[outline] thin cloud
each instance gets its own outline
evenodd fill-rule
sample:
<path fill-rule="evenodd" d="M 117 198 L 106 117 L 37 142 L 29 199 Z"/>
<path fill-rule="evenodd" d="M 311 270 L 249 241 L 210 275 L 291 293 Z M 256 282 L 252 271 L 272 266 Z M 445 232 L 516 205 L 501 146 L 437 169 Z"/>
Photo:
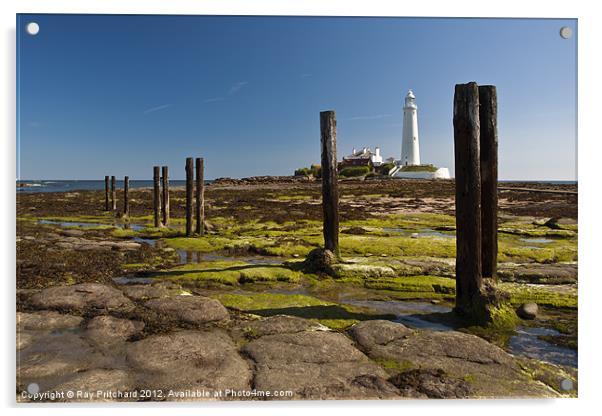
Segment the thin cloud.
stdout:
<path fill-rule="evenodd" d="M 222 101 L 225 99 L 222 97 L 212 97 L 214 98 L 209 98 L 204 100 L 203 102 L 206 103 L 210 103 L 215 102 Z"/>
<path fill-rule="evenodd" d="M 229 95 L 233 95 L 239 92 L 241 88 L 242 88 L 249 83 L 246 81 L 240 81 L 231 86 L 231 87 L 228 93 Z"/>
<path fill-rule="evenodd" d="M 303 79 L 311 77 L 313 75 L 310 73 L 304 73 L 299 76 Z"/>
<path fill-rule="evenodd" d="M 143 113 L 146 114 L 152 113 L 154 112 L 163 110 L 169 108 L 173 106 L 173 104 L 165 104 L 163 105 L 162 105 L 146 109 Z"/>
<path fill-rule="evenodd" d="M 376 115 L 371 115 L 357 116 L 346 119 L 349 120 L 373 120 L 385 118 L 390 117 L 392 116 L 389 114 L 378 114 Z"/>

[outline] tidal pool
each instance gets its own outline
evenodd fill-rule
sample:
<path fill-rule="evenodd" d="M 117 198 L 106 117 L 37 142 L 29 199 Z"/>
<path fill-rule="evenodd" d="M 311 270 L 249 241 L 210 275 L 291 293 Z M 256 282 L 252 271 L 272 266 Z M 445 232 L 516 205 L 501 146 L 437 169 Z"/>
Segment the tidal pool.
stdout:
<path fill-rule="evenodd" d="M 578 355 L 577 351 L 565 347 L 552 344 L 539 338 L 541 336 L 557 336 L 562 334 L 556 330 L 551 328 L 535 327 L 519 327 L 516 331 L 516 335 L 511 337 L 507 345 L 512 354 L 533 358 L 553 363 L 577 368 L 578 362 Z"/>
<path fill-rule="evenodd" d="M 414 235 L 417 237 L 428 237 L 451 238 L 451 239 L 455 238 L 455 234 L 451 233 L 440 232 L 429 228 L 422 229 L 417 231 L 418 230 L 411 230 L 400 228 L 386 227 L 382 229 L 385 232 L 401 234 L 404 236 L 410 236 Z"/>
<path fill-rule="evenodd" d="M 535 244 L 545 244 L 553 242 L 553 240 L 552 239 L 542 238 L 521 238 L 520 240 L 524 242 Z"/>

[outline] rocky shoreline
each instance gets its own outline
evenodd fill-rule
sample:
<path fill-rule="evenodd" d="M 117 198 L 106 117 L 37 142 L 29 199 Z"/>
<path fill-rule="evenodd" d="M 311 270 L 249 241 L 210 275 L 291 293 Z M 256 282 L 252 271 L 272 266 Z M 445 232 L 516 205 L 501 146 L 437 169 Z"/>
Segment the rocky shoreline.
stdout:
<path fill-rule="evenodd" d="M 528 345 L 524 354 L 513 355 L 507 344 L 517 333 L 470 327 L 454 320 L 451 311 L 455 292 L 453 181 L 346 181 L 341 183 L 341 246 L 343 259 L 330 276 L 304 271 L 301 264 L 308 252 L 321 245 L 320 183 L 305 179 L 255 178 L 243 181 L 220 180 L 206 188 L 207 235 L 201 238 L 183 236 L 184 192 L 175 188 L 172 194 L 172 219 L 170 227 L 152 228 L 150 191 L 143 189 L 130 190 L 131 216 L 126 220 L 117 213 L 103 211 L 104 194 L 93 191 L 17 195 L 17 401 L 72 401 L 366 399 L 576 396 L 577 368 L 535 359 Z M 531 303 L 539 305 L 533 319 L 517 320 L 521 328 L 542 334 L 532 338 L 556 355 L 577 350 L 577 249 L 576 196 L 569 194 L 534 194 L 506 191 L 500 195 L 500 286 L 509 293 L 513 307 Z M 49 393 L 70 390 L 109 391 L 105 396 L 61 397 Z M 405 320 L 381 305 L 411 308 Z M 32 383 L 46 396 L 28 396 Z M 573 384 L 569 391 L 559 388 L 565 378 Z M 554 185 L 559 189 L 576 189 L 575 185 Z M 155 396 L 143 397 L 147 391 L 162 391 Z M 126 397 L 109 392 L 132 392 Z"/>
<path fill-rule="evenodd" d="M 250 315 L 230 312 L 215 300 L 191 294 L 173 285 L 130 285 L 119 288 L 89 283 L 22 292 L 28 307 L 17 315 L 18 379 L 18 401 L 28 401 L 27 386 L 36 382 L 42 392 L 95 391 L 139 392 L 150 389 L 156 392 L 156 400 L 185 400 L 185 392 L 201 390 L 209 393 L 208 399 L 240 399 L 220 392 L 238 392 L 253 391 L 266 392 L 291 391 L 293 396 L 270 397 L 276 399 L 373 399 L 503 397 L 561 397 L 558 386 L 546 384 L 546 380 L 532 372 L 541 369 L 541 364 L 518 359 L 476 336 L 458 332 L 447 333 L 425 330 L 414 330 L 390 321 L 370 320 L 355 324 L 343 333 L 333 331 L 311 320 L 281 315 L 262 318 Z M 146 326 L 149 316 L 158 321 L 169 321 L 170 331 L 156 331 L 161 325 Z M 563 369 L 548 365 L 548 369 L 569 378 L 574 377 Z M 88 401 L 87 397 L 75 398 L 71 401 Z"/>

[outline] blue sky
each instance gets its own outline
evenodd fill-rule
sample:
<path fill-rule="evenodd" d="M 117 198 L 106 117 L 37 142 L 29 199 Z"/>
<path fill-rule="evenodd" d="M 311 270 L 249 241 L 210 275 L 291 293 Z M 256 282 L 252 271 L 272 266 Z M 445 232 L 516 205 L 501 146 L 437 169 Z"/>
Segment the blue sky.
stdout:
<path fill-rule="evenodd" d="M 186 156 L 206 157 L 206 178 L 293 174 L 293 169 L 319 161 L 319 111 L 333 109 L 337 111 L 339 160 L 354 147 L 379 146 L 384 156 L 400 157 L 403 96 L 412 87 L 417 97 L 422 162 L 454 168 L 452 111 L 454 84 L 471 81 L 498 86 L 500 179 L 531 179 L 576 180 L 576 86 L 577 20 L 277 17 L 42 15 L 18 15 L 17 20 L 18 131 L 19 167 L 21 179 L 102 179 L 106 174 L 141 179 L 151 178 L 153 165 L 170 165 L 173 179 L 183 179 Z M 32 37 L 24 29 L 29 21 L 39 22 L 40 32 Z M 566 40 L 558 35 L 564 25 L 572 27 L 575 36 Z"/>

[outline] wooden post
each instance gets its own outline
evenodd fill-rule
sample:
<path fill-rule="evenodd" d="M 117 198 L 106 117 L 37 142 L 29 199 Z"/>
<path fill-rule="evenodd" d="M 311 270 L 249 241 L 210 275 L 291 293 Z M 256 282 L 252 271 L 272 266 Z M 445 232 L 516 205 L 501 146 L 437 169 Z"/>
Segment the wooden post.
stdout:
<path fill-rule="evenodd" d="M 498 193 L 497 189 L 498 173 L 498 147 L 497 124 L 497 94 L 495 86 L 479 86 L 479 109 L 480 131 L 480 162 L 481 184 L 481 210 L 482 218 L 481 222 L 482 232 L 482 276 L 495 278 L 497 273 L 497 254 L 498 250 L 497 239 L 497 227 Z"/>
<path fill-rule="evenodd" d="M 130 216 L 129 215 L 129 176 L 125 176 L 124 179 L 124 208 L 123 215 L 126 217 Z"/>
<path fill-rule="evenodd" d="M 117 207 L 116 194 L 116 180 L 115 176 L 111 176 L 111 200 L 112 210 L 115 211 L 116 211 Z"/>
<path fill-rule="evenodd" d="M 456 216 L 456 311 L 461 314 L 476 317 L 478 304 L 480 300 L 482 282 L 481 255 L 481 199 L 480 154 L 479 93 L 477 84 L 473 82 L 466 84 L 459 84 L 455 86 L 453 118 L 454 131 L 455 175 L 456 194 L 455 198 Z"/>
<path fill-rule="evenodd" d="M 193 182 L 194 171 L 193 158 L 190 157 L 186 159 L 186 219 L 186 236 L 192 236 L 193 231 L 192 216 L 193 194 L 194 183 Z"/>
<path fill-rule="evenodd" d="M 164 226 L 167 226 L 169 223 L 170 210 L 169 197 L 169 185 L 168 166 L 162 166 L 162 221 Z"/>
<path fill-rule="evenodd" d="M 110 187 L 109 180 L 109 176 L 105 176 L 105 211 L 110 211 L 109 198 L 109 185 Z"/>
<path fill-rule="evenodd" d="M 204 158 L 196 158 L 196 233 L 203 237 L 204 234 Z"/>
<path fill-rule="evenodd" d="M 153 200 L 154 222 L 154 227 L 161 227 L 160 214 L 160 166 L 153 166 Z"/>
<path fill-rule="evenodd" d="M 323 229 L 325 249 L 332 251 L 338 258 L 339 254 L 339 226 L 338 203 L 339 198 L 338 191 L 338 181 L 336 146 L 336 118 L 335 111 L 325 111 L 320 113 L 321 147 L 322 196 L 323 214 Z"/>

